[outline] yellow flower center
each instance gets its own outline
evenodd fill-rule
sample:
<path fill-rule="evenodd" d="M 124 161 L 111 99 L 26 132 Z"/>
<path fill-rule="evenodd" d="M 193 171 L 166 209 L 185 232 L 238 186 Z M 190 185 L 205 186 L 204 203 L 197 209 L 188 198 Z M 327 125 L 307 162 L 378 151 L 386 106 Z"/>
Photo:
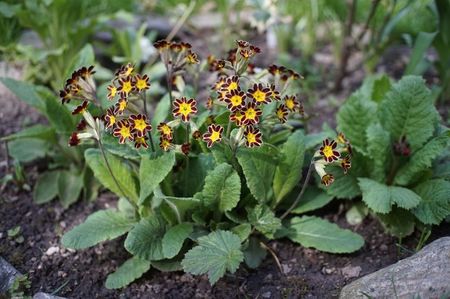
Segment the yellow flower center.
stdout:
<path fill-rule="evenodd" d="M 184 115 L 184 116 L 188 116 L 192 111 L 191 105 L 187 103 L 181 103 L 179 107 L 179 109 L 180 113 Z"/>
<path fill-rule="evenodd" d="M 220 132 L 216 131 L 213 131 L 213 132 L 210 137 L 211 141 L 214 142 L 215 142 L 221 138 L 221 136 Z"/>
<path fill-rule="evenodd" d="M 114 115 L 110 115 L 109 118 L 109 126 L 110 126 L 114 125 L 116 121 L 116 117 Z"/>
<path fill-rule="evenodd" d="M 119 111 L 124 111 L 126 109 L 127 105 L 127 101 L 120 101 L 119 104 Z"/>
<path fill-rule="evenodd" d="M 162 140 L 160 145 L 163 150 L 167 151 L 170 147 L 170 141 L 166 139 L 164 139 Z"/>
<path fill-rule="evenodd" d="M 132 71 L 133 73 L 134 68 L 132 67 L 127 67 L 126 71 L 124 72 L 124 76 L 128 76 L 131 75 Z"/>
<path fill-rule="evenodd" d="M 146 80 L 138 79 L 136 83 L 136 87 L 140 90 L 141 90 L 147 87 L 147 82 L 145 81 Z"/>
<path fill-rule="evenodd" d="M 293 110 L 295 108 L 295 104 L 293 100 L 294 99 L 288 98 L 290 99 L 286 99 L 285 103 L 287 108 L 291 110 Z"/>
<path fill-rule="evenodd" d="M 264 102 L 266 98 L 266 93 L 265 93 L 260 90 L 256 90 L 253 94 L 254 99 L 258 102 Z"/>
<path fill-rule="evenodd" d="M 238 89 L 238 86 L 237 82 L 232 81 L 229 85 L 227 89 L 228 89 L 228 91 L 234 90 Z"/>
<path fill-rule="evenodd" d="M 240 106 L 242 103 L 242 97 L 238 95 L 235 95 L 231 97 L 230 101 L 233 106 Z"/>
<path fill-rule="evenodd" d="M 246 119 L 249 119 L 254 120 L 256 116 L 256 112 L 255 109 L 251 108 L 250 108 L 245 111 L 245 115 Z"/>
<path fill-rule="evenodd" d="M 138 119 L 134 121 L 134 128 L 135 128 L 139 131 L 143 132 L 146 128 L 147 127 L 147 123 L 143 120 L 142 119 Z"/>
<path fill-rule="evenodd" d="M 250 143 L 257 143 L 256 136 L 257 135 L 251 132 L 248 132 L 248 133 L 246 137 L 247 141 Z"/>
<path fill-rule="evenodd" d="M 110 97 L 114 97 L 115 96 L 117 92 L 117 88 L 115 87 L 111 87 L 110 90 Z"/>
<path fill-rule="evenodd" d="M 323 152 L 324 156 L 328 158 L 334 156 L 332 147 L 330 146 L 324 146 Z"/>
<path fill-rule="evenodd" d="M 171 135 L 172 131 L 171 127 L 167 125 L 163 125 L 160 129 L 161 129 L 161 132 L 165 135 Z"/>
<path fill-rule="evenodd" d="M 127 93 L 131 92 L 132 88 L 132 85 L 130 81 L 125 81 L 127 82 L 124 82 L 122 86 L 122 91 L 126 93 Z"/>
<path fill-rule="evenodd" d="M 284 117 L 284 113 L 282 109 L 278 109 L 277 112 L 277 116 L 279 119 L 283 119 Z"/>
<path fill-rule="evenodd" d="M 127 126 L 122 126 L 120 130 L 120 135 L 125 138 L 131 137 L 131 135 L 130 128 Z"/>

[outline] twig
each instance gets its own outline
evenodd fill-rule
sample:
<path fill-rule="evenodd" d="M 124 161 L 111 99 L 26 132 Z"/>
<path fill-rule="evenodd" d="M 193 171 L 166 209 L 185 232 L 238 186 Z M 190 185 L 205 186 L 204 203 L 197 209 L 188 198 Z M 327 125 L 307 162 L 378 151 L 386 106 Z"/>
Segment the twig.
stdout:
<path fill-rule="evenodd" d="M 260 246 L 269 251 L 269 252 L 272 256 L 274 259 L 277 266 L 279 270 L 282 275 L 284 274 L 282 268 L 281 264 L 275 252 L 268 246 L 262 242 L 260 242 Z"/>
<path fill-rule="evenodd" d="M 143 98 L 144 108 L 144 112 L 149 121 L 150 119 L 150 115 L 148 113 L 147 107 L 146 94 L 144 90 Z M 152 136 L 150 130 L 148 133 L 149 141 L 150 139 L 151 149 L 154 153 L 155 152 L 155 148 Z"/>

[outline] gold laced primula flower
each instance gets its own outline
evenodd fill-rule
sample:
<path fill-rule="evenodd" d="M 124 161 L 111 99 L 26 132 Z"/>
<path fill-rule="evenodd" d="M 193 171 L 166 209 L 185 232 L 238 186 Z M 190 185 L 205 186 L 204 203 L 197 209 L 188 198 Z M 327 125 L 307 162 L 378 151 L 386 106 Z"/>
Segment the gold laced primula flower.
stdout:
<path fill-rule="evenodd" d="M 128 97 L 129 94 L 135 90 L 134 82 L 133 81 L 131 76 L 130 76 L 119 79 L 119 86 L 117 91 L 120 93 L 121 97 Z"/>
<path fill-rule="evenodd" d="M 163 136 L 160 137 L 160 141 L 159 145 L 162 150 L 167 152 L 168 151 L 172 148 L 172 144 L 171 140 L 168 139 L 163 137 Z"/>
<path fill-rule="evenodd" d="M 116 124 L 117 120 L 116 114 L 115 112 L 115 108 L 113 107 L 111 107 L 107 109 L 105 117 L 104 116 L 105 124 L 106 128 L 111 128 Z"/>
<path fill-rule="evenodd" d="M 133 138 L 129 121 L 125 119 L 123 119 L 117 123 L 113 132 L 113 136 L 117 137 L 119 138 L 119 142 L 120 144 L 124 144 L 127 139 L 131 141 L 133 140 Z"/>
<path fill-rule="evenodd" d="M 134 141 L 134 146 L 137 150 L 138 149 L 142 147 L 147 149 L 148 148 L 147 137 L 148 136 L 144 136 L 140 137 L 135 136 Z"/>
<path fill-rule="evenodd" d="M 147 121 L 147 119 L 145 115 L 141 114 L 136 114 L 138 115 L 132 115 L 129 117 L 129 121 L 132 134 L 138 137 L 144 137 L 147 132 L 151 131 L 152 127 L 151 126 Z"/>
<path fill-rule="evenodd" d="M 345 136 L 342 132 L 339 132 L 337 136 L 337 142 L 341 144 L 347 144 L 348 142 L 348 141 Z"/>
<path fill-rule="evenodd" d="M 232 112 L 229 117 L 230 121 L 234 122 L 237 126 L 241 126 L 244 125 L 243 122 L 244 115 L 242 111 L 238 110 L 239 111 Z"/>
<path fill-rule="evenodd" d="M 212 147 L 214 143 L 219 142 L 220 142 L 222 138 L 222 134 L 224 129 L 223 127 L 219 125 L 212 124 L 208 126 L 208 132 L 203 135 L 203 139 L 206 143 L 207 141 L 207 147 Z"/>
<path fill-rule="evenodd" d="M 266 104 L 271 102 L 270 93 L 270 89 L 266 87 L 265 87 L 260 83 L 258 84 L 254 84 L 252 88 L 248 90 L 247 95 L 255 101 L 255 103 L 260 104 Z"/>
<path fill-rule="evenodd" d="M 281 100 L 280 93 L 276 88 L 274 84 L 273 84 L 269 86 L 269 95 L 271 99 L 275 101 L 279 101 Z"/>
<path fill-rule="evenodd" d="M 114 99 L 117 94 L 117 87 L 113 84 L 109 85 L 107 87 L 108 92 L 107 97 L 109 101 L 110 99 L 110 101 Z"/>
<path fill-rule="evenodd" d="M 227 106 L 228 109 L 233 112 L 242 108 L 245 106 L 245 100 L 246 96 L 244 92 L 239 90 L 232 90 L 231 92 L 227 93 L 225 97 L 225 101 L 228 105 Z"/>
<path fill-rule="evenodd" d="M 242 110 L 243 117 L 242 121 L 245 125 L 249 125 L 258 124 L 259 122 L 259 118 L 262 114 L 262 112 L 253 101 L 252 103 L 248 103 L 246 107 Z"/>
<path fill-rule="evenodd" d="M 197 113 L 197 108 L 196 104 L 197 104 L 195 99 L 191 99 L 187 100 L 184 96 L 180 99 L 176 99 L 174 103 L 173 116 L 176 117 L 181 117 L 182 121 L 185 122 L 189 122 L 190 118 L 191 115 Z"/>
<path fill-rule="evenodd" d="M 278 119 L 281 123 L 285 123 L 287 120 L 288 113 L 289 113 L 285 105 L 283 104 L 282 104 L 278 106 L 276 111 L 276 115 Z"/>
<path fill-rule="evenodd" d="M 234 76 L 227 78 L 225 82 L 221 87 L 221 91 L 228 93 L 229 93 L 233 90 L 240 90 L 239 83 L 239 77 L 237 76 Z"/>
<path fill-rule="evenodd" d="M 129 63 L 127 64 L 122 66 L 116 71 L 115 75 L 118 77 L 127 77 L 131 76 L 134 70 L 135 70 L 135 66 L 133 64 Z"/>
<path fill-rule="evenodd" d="M 321 178 L 321 183 L 326 186 L 328 187 L 329 186 L 334 182 L 334 176 L 331 174 L 328 173 L 324 175 Z"/>
<path fill-rule="evenodd" d="M 76 115 L 81 114 L 87 110 L 88 104 L 90 102 L 86 101 L 83 101 L 82 104 L 81 104 L 75 108 L 72 112 L 72 115 Z"/>
<path fill-rule="evenodd" d="M 158 132 L 160 133 L 161 137 L 163 137 L 167 139 L 172 140 L 173 138 L 173 131 L 172 127 L 170 127 L 167 123 L 163 122 L 161 122 L 157 127 Z"/>
<path fill-rule="evenodd" d="M 126 98 L 121 98 L 116 104 L 115 106 L 115 110 L 116 114 L 121 115 L 123 114 L 125 110 L 128 106 L 128 100 Z"/>
<path fill-rule="evenodd" d="M 61 90 L 59 94 L 62 101 L 62 104 L 70 102 L 70 100 L 75 99 L 86 101 L 96 101 L 96 87 L 95 83 L 93 79 L 93 74 L 95 73 L 93 65 L 89 67 L 83 67 L 73 72 L 70 78 L 66 82 L 63 89 Z"/>
<path fill-rule="evenodd" d="M 293 95 L 289 96 L 285 96 L 284 101 L 286 108 L 293 112 L 294 111 L 298 108 L 299 104 L 299 103 L 296 98 L 296 96 Z"/>
<path fill-rule="evenodd" d="M 140 74 L 137 74 L 134 79 L 134 85 L 138 92 L 144 91 L 149 89 L 150 87 L 149 78 L 145 73 L 142 77 Z"/>
<path fill-rule="evenodd" d="M 262 134 L 258 128 L 251 126 L 247 126 L 244 133 L 245 139 L 245 143 L 247 147 L 254 147 L 261 146 L 262 144 Z"/>
<path fill-rule="evenodd" d="M 324 159 L 324 160 L 330 163 L 337 160 L 340 156 L 340 153 L 336 150 L 337 144 L 335 140 L 324 139 L 322 147 L 321 146 L 319 150 L 321 156 L 322 155 Z"/>
<path fill-rule="evenodd" d="M 189 50 L 186 56 L 186 60 L 188 64 L 198 64 L 199 62 L 199 60 L 197 54 L 193 52 L 190 50 Z"/>
<path fill-rule="evenodd" d="M 344 172 L 344 174 L 347 174 L 349 170 L 351 167 L 351 160 L 350 156 L 347 156 L 343 158 L 340 163 L 342 168 Z"/>

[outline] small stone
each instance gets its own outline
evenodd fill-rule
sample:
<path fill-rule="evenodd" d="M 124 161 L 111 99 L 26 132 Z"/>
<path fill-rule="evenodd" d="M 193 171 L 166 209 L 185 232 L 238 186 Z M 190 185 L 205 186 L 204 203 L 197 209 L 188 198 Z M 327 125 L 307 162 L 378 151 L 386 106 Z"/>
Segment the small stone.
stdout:
<path fill-rule="evenodd" d="M 354 266 L 348 265 L 348 266 L 341 268 L 341 272 L 344 277 L 348 279 L 351 278 L 359 277 L 361 270 L 362 270 L 360 266 Z"/>
<path fill-rule="evenodd" d="M 6 293 L 8 289 L 9 289 L 14 282 L 17 277 L 22 275 L 14 268 L 14 267 L 5 260 L 4 259 L 0 257 L 0 294 Z"/>
<path fill-rule="evenodd" d="M 382 246 L 381 244 L 379 249 L 384 252 L 386 252 L 388 250 L 388 246 L 384 244 L 382 244 Z"/>
<path fill-rule="evenodd" d="M 67 298 L 51 295 L 46 293 L 40 292 L 38 293 L 36 293 L 33 297 L 33 299 L 65 299 Z"/>
<path fill-rule="evenodd" d="M 286 274 L 290 273 L 292 269 L 291 266 L 290 266 L 287 264 L 282 264 L 281 266 L 284 274 Z"/>
<path fill-rule="evenodd" d="M 53 246 L 49 248 L 48 249 L 45 254 L 49 256 L 53 255 L 54 254 L 59 252 L 59 247 L 55 246 Z"/>
<path fill-rule="evenodd" d="M 329 268 L 323 267 L 322 269 L 322 273 L 328 275 L 329 275 L 333 274 L 336 270 L 336 268 L 332 267 L 333 268 Z"/>
<path fill-rule="evenodd" d="M 272 274 L 268 274 L 264 279 L 264 281 L 271 281 L 273 279 L 273 275 Z"/>
<path fill-rule="evenodd" d="M 266 292 L 261 295 L 263 298 L 270 298 L 271 296 L 271 292 L 269 291 Z"/>

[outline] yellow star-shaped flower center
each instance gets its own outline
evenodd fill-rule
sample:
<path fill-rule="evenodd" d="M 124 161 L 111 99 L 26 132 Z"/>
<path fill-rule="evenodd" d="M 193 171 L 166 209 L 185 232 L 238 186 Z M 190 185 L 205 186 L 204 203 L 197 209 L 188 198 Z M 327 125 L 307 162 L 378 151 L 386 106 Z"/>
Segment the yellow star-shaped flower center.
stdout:
<path fill-rule="evenodd" d="M 256 134 L 252 133 L 253 132 L 248 132 L 246 138 L 249 144 L 250 143 L 255 143 L 257 142 L 256 138 Z"/>
<path fill-rule="evenodd" d="M 121 111 L 124 111 L 126 109 L 127 105 L 127 101 L 120 101 L 119 104 L 119 109 L 117 110 Z"/>
<path fill-rule="evenodd" d="M 279 119 L 283 119 L 285 114 L 284 115 L 284 111 L 282 109 L 278 109 L 277 112 L 277 116 Z"/>
<path fill-rule="evenodd" d="M 266 93 L 265 93 L 258 89 L 259 90 L 256 90 L 253 94 L 254 99 L 258 102 L 264 102 L 266 99 Z"/>
<path fill-rule="evenodd" d="M 147 123 L 142 119 L 138 119 L 134 121 L 134 128 L 139 131 L 143 132 L 146 128 L 147 127 Z"/>
<path fill-rule="evenodd" d="M 114 97 L 115 96 L 117 92 L 117 88 L 114 86 L 115 87 L 111 87 L 110 90 L 110 97 Z"/>
<path fill-rule="evenodd" d="M 122 90 L 122 91 L 126 93 L 130 93 L 132 89 L 132 86 L 131 81 L 125 81 L 124 83 L 123 81 Z"/>
<path fill-rule="evenodd" d="M 323 151 L 324 156 L 327 158 L 332 157 L 334 156 L 332 147 L 328 145 L 326 146 L 324 146 Z"/>
<path fill-rule="evenodd" d="M 172 131 L 171 127 L 167 125 L 164 125 L 160 127 L 161 132 L 165 135 L 171 135 Z"/>
<path fill-rule="evenodd" d="M 285 103 L 287 108 L 291 110 L 293 110 L 295 108 L 295 104 L 293 99 L 291 98 L 287 98 L 289 99 L 286 99 Z"/>
<path fill-rule="evenodd" d="M 221 135 L 219 131 L 213 131 L 211 134 L 210 138 L 213 143 L 217 141 L 221 138 Z"/>
<path fill-rule="evenodd" d="M 139 79 L 138 79 L 136 83 L 136 87 L 140 90 L 145 89 L 147 86 L 148 88 L 148 84 L 145 80 Z"/>
<path fill-rule="evenodd" d="M 238 95 L 235 95 L 231 97 L 230 101 L 233 106 L 238 106 L 242 105 L 242 97 Z"/>
<path fill-rule="evenodd" d="M 246 119 L 249 119 L 254 120 L 256 117 L 256 113 L 255 109 L 251 108 L 250 108 L 245 111 L 245 115 Z"/>
<path fill-rule="evenodd" d="M 109 115 L 108 122 L 108 126 L 111 126 L 115 124 L 116 122 L 116 117 L 113 115 Z"/>
<path fill-rule="evenodd" d="M 181 103 L 179 107 L 179 110 L 182 115 L 187 116 L 191 113 L 192 113 L 192 108 L 190 104 L 186 103 Z"/>
<path fill-rule="evenodd" d="M 227 89 L 229 91 L 238 89 L 238 85 L 237 82 L 233 81 L 229 84 L 229 85 Z"/>
<path fill-rule="evenodd" d="M 132 137 L 131 136 L 130 128 L 127 126 L 122 126 L 120 129 L 120 135 L 124 138 Z"/>

